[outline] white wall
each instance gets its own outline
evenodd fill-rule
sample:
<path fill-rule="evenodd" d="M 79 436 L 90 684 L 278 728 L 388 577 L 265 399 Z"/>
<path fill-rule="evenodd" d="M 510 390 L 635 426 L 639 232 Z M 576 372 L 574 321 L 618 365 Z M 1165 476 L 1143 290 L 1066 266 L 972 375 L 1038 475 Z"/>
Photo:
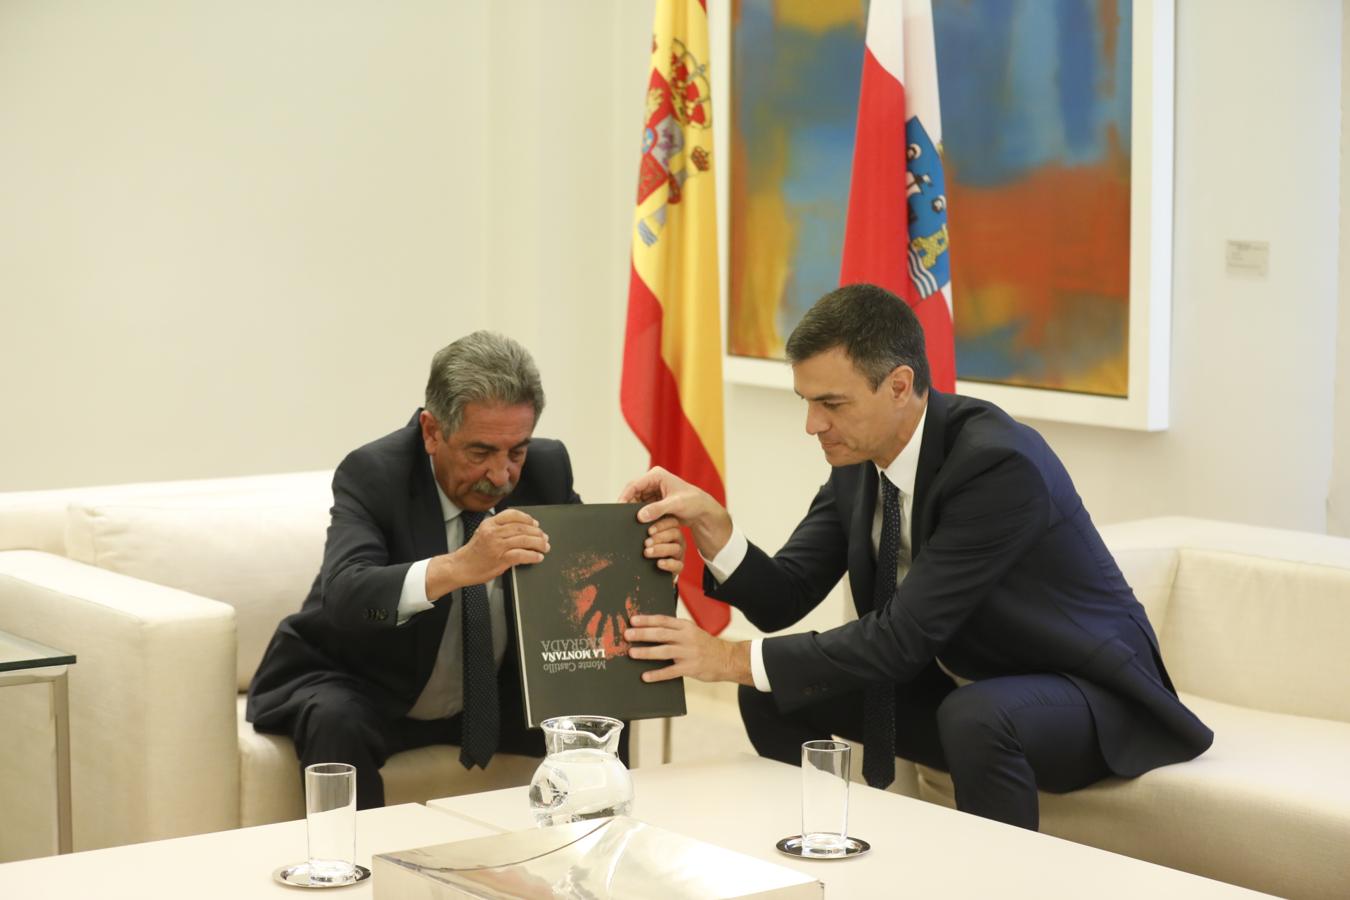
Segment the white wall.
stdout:
<path fill-rule="evenodd" d="M 1177 4 L 1172 425 L 1165 433 L 1143 434 L 1047 424 L 1040 429 L 1059 451 L 1096 518 L 1105 522 L 1173 512 L 1324 532 L 1332 447 L 1332 391 L 1336 371 L 1337 273 L 1340 162 L 1341 2 L 1314 0 L 1275 4 L 1259 0 L 1183 0 Z M 1265 282 L 1229 277 L 1224 272 L 1224 240 L 1231 238 L 1270 242 L 1270 276 Z"/>
<path fill-rule="evenodd" d="M 535 352 L 549 401 L 538 433 L 563 438 L 571 449 L 579 492 L 589 500 L 613 500 L 625 483 L 646 468 L 646 454 L 622 422 L 618 402 L 629 270 L 629 242 L 636 188 L 652 16 L 651 4 L 612 0 L 607 2 L 563 3 L 535 0 L 491 4 L 491 32 L 480 55 L 485 69 L 474 78 L 489 97 L 490 121 L 465 124 L 486 134 L 490 169 L 481 189 L 486 208 L 483 225 L 489 244 L 483 287 L 491 327 L 513 335 Z"/>
<path fill-rule="evenodd" d="M 651 9 L 632 3 L 236 2 L 37 0 L 0 6 L 0 352 L 1 490 L 329 467 L 354 446 L 402 424 L 419 400 L 431 352 L 479 326 L 509 331 L 535 349 L 551 401 L 540 430 L 576 442 L 579 483 L 591 496 L 618 490 L 611 460 L 626 281 L 624 268 Z"/>
<path fill-rule="evenodd" d="M 0 489 L 317 468 L 332 465 L 347 448 L 398 425 L 415 408 L 429 354 L 459 330 L 485 321 L 481 180 L 488 150 L 475 123 L 485 119 L 489 98 L 481 88 L 485 13 L 476 4 L 287 2 L 30 0 L 0 5 L 0 215 L 0 378 L 6 386 L 0 405 L 6 436 L 0 455 Z"/>
<path fill-rule="evenodd" d="M 1342 227 L 1340 234 L 1339 302 L 1336 385 L 1334 394 L 1332 475 L 1328 501 L 1328 533 L 1350 536 L 1350 267 L 1344 263 L 1350 259 L 1350 228 Z M 1346 64 L 1343 53 L 1341 85 L 1340 194 L 1341 223 L 1350 222 L 1350 117 L 1345 114 L 1345 101 L 1350 95 L 1350 65 Z M 1342 49 L 1350 45 L 1350 17 L 1342 5 Z"/>
<path fill-rule="evenodd" d="M 14 0 L 0 6 L 0 371 L 0 490 L 329 467 L 352 447 L 399 424 L 418 402 L 430 352 L 476 326 L 508 330 L 536 351 L 550 398 L 540 432 L 568 440 L 584 496 L 606 500 L 646 462 L 617 409 L 631 217 L 652 5 L 647 2 L 349 2 Z M 1173 427 L 1158 435 L 1044 424 L 1099 522 L 1176 512 L 1323 531 L 1331 469 L 1337 287 L 1341 3 L 1186 0 L 1178 4 Z M 801 432 L 801 402 L 786 392 L 732 385 L 727 390 L 729 504 L 753 539 L 776 548 L 827 473 L 815 444 Z M 1271 242 L 1269 281 L 1235 281 L 1223 274 L 1223 239 L 1230 237 Z M 1335 431 L 1345 448 L 1348 415 Z"/>

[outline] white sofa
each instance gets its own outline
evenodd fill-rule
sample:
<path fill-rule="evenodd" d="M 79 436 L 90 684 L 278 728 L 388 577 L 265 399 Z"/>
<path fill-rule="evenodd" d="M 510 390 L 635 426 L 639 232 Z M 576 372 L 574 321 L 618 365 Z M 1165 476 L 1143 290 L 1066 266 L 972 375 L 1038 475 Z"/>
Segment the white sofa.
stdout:
<path fill-rule="evenodd" d="M 278 620 L 299 607 L 318 571 L 331 502 L 330 471 L 281 475 L 0 494 L 0 628 L 75 653 L 79 661 L 69 672 L 74 844 L 81 850 L 299 818 L 304 814 L 297 759 L 289 739 L 259 734 L 243 718 L 245 691 Z M 382 770 L 390 804 L 527 783 L 538 760 L 500 753 L 486 770 L 465 771 L 454 749 L 441 746 L 396 754 Z M 51 807 L 50 784 L 33 777 L 32 767 L 6 765 L 20 748 L 8 739 L 0 745 L 0 820 L 0 860 L 55 851 L 43 835 L 30 835 L 26 814 Z M 34 741 L 32 721 L 44 723 L 46 698 L 0 690 L 0 721 L 25 723 L 23 734 Z"/>
<path fill-rule="evenodd" d="M 1069 795 L 1041 794 L 1042 832 L 1276 895 L 1313 898 L 1350 897 L 1350 618 L 1350 539 L 1185 518 L 1159 518 L 1108 526 L 1101 531 L 1159 635 L 1164 658 L 1182 699 L 1216 733 L 1213 747 L 1195 761 L 1161 768 L 1133 780 L 1113 779 Z M 953 806 L 951 782 L 946 774 L 920 766 L 905 766 L 904 780 L 924 799 Z"/>

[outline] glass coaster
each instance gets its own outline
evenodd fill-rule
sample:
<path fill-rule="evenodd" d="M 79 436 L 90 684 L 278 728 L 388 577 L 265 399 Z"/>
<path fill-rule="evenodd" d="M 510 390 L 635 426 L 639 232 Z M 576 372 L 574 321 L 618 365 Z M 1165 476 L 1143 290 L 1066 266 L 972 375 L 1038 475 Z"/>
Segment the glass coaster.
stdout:
<path fill-rule="evenodd" d="M 359 864 L 355 866 L 355 875 L 350 880 L 338 883 L 329 882 L 311 883 L 309 877 L 309 866 L 307 861 L 282 867 L 274 871 L 273 876 L 275 880 L 283 884 L 294 887 L 318 889 L 339 888 L 365 881 L 371 877 L 371 870 Z"/>
<path fill-rule="evenodd" d="M 779 852 L 798 858 L 817 860 L 836 860 L 856 857 L 866 853 L 871 849 L 867 841 L 852 837 L 845 837 L 845 847 L 843 853 L 827 854 L 804 852 L 802 835 L 792 835 L 777 842 L 775 846 Z"/>

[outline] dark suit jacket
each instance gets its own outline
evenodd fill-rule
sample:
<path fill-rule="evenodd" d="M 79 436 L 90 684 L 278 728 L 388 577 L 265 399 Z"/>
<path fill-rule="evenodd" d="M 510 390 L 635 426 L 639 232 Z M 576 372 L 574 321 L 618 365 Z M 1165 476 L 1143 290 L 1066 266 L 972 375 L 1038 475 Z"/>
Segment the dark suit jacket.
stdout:
<path fill-rule="evenodd" d="M 250 686 L 246 717 L 266 730 L 283 729 L 293 711 L 289 702 L 298 689 L 322 681 L 341 680 L 368 695 L 393 718 L 403 716 L 414 705 L 431 672 L 448 618 L 449 603 L 441 603 L 397 626 L 397 607 L 406 572 L 413 562 L 447 552 L 444 522 L 433 475 L 416 416 L 406 426 L 350 453 L 336 469 L 333 480 L 334 500 L 322 567 L 300 611 L 281 621 Z M 556 440 L 533 438 L 516 489 L 496 507 L 581 502 L 573 488 L 570 461 L 564 446 Z M 502 668 L 505 679 L 516 685 L 513 636 Z M 507 621 L 512 624 L 510 581 L 506 579 Z"/>
<path fill-rule="evenodd" d="M 791 626 L 817 605 L 847 571 L 860 619 L 829 631 L 766 639 L 763 660 L 778 708 L 787 711 L 880 681 L 909 682 L 921 676 L 939 654 L 951 670 L 974 679 L 1045 671 L 1065 674 L 1084 692 L 1093 713 L 1104 758 L 1114 773 L 1131 777 L 1163 764 L 1194 758 L 1212 743 L 1212 732 L 1177 700 L 1148 619 L 1091 521 L 1064 467 L 1039 434 L 985 401 L 930 391 L 916 480 L 911 527 L 913 564 L 882 613 L 872 612 L 875 563 L 870 540 L 879 479 L 872 462 L 835 468 L 786 545 L 771 559 L 755 545 L 725 584 L 706 583 L 710 594 L 738 606 L 761 630 L 772 631 Z"/>

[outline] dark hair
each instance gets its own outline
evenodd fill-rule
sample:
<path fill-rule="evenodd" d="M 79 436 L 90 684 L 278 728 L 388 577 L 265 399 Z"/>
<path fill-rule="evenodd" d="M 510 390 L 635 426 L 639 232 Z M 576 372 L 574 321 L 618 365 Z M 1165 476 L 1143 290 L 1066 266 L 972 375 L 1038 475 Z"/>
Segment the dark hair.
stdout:
<path fill-rule="evenodd" d="M 790 361 L 795 364 L 837 347 L 842 349 L 874 391 L 897 366 L 906 365 L 913 369 L 915 393 L 926 394 L 931 383 L 922 326 L 909 306 L 897 296 L 875 284 L 857 283 L 842 286 L 821 298 L 807 312 L 788 338 L 785 350 Z"/>

